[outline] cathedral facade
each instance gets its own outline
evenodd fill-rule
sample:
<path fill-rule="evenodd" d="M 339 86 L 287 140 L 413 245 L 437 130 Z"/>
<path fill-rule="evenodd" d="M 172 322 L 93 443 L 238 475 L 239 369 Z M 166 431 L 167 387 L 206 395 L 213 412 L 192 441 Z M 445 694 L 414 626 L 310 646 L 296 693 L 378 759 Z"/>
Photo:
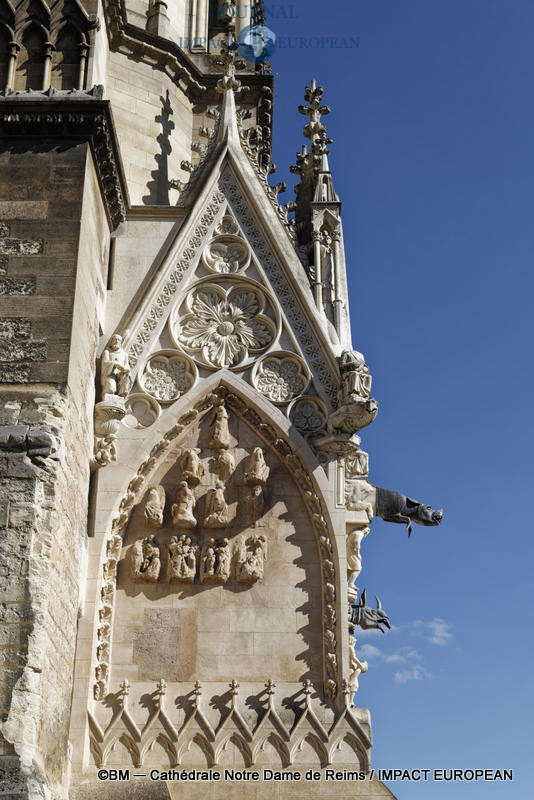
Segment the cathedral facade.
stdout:
<path fill-rule="evenodd" d="M 305 145 L 296 160 L 296 201 L 281 206 L 271 160 L 273 79 L 266 59 L 245 57 L 236 43 L 247 27 L 264 23 L 261 1 L 240 15 L 234 2 L 210 0 L 0 0 L 0 233 L 0 534 L 2 611 L 0 758 L 2 797 L 40 798 L 139 797 L 393 797 L 371 774 L 370 711 L 357 706 L 358 679 L 368 669 L 355 647 L 356 628 L 389 626 L 387 615 L 359 595 L 360 547 L 375 513 L 395 522 L 438 524 L 440 513 L 372 485 L 358 432 L 377 416 L 369 369 L 351 339 L 340 205 L 329 167 L 323 90 L 311 80 L 303 107 Z"/>

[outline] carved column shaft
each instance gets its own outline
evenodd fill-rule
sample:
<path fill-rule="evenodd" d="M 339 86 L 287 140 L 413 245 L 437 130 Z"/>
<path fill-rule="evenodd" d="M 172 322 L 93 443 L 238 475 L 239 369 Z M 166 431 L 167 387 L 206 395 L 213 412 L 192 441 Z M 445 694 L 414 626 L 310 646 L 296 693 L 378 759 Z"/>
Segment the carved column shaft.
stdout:
<path fill-rule="evenodd" d="M 52 54 L 55 49 L 53 44 L 47 40 L 44 47 L 44 62 L 43 79 L 42 90 L 45 91 L 50 87 L 51 81 L 51 74 Z"/>
<path fill-rule="evenodd" d="M 17 55 L 20 49 L 20 47 L 16 42 L 12 41 L 9 44 L 9 53 L 8 70 L 7 75 L 6 84 L 5 88 L 11 90 L 13 89 Z"/>
<path fill-rule="evenodd" d="M 316 306 L 321 312 L 323 309 L 322 286 L 322 273 L 321 256 L 320 233 L 319 231 L 312 232 L 314 256 L 315 274 L 314 293 Z"/>

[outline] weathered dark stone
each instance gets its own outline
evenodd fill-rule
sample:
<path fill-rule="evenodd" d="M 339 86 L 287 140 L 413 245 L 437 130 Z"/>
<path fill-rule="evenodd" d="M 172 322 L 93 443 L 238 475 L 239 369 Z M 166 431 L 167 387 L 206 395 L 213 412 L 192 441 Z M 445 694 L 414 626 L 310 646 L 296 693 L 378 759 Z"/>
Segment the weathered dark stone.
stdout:
<path fill-rule="evenodd" d="M 29 338 L 31 334 L 31 321 L 27 318 L 5 318 L 0 320 L 0 340 L 5 339 L 20 339 Z"/>
<path fill-rule="evenodd" d="M 35 278 L 30 278 L 23 280 L 17 280 L 10 278 L 0 278 L 0 295 L 30 295 L 35 294 L 36 284 Z"/>

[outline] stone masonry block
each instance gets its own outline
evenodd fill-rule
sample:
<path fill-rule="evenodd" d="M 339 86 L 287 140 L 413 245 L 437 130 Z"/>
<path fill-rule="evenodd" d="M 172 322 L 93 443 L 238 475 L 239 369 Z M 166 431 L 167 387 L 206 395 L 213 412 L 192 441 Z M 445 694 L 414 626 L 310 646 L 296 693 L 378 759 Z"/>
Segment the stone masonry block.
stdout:
<path fill-rule="evenodd" d="M 43 219 L 47 217 L 47 201 L 5 201 L 0 201 L 0 216 L 4 219 Z"/>
<path fill-rule="evenodd" d="M 10 228 L 8 224 L 6 222 L 0 221 L 0 237 L 5 237 L 9 236 L 10 232 Z"/>
<path fill-rule="evenodd" d="M 0 295 L 30 295 L 35 293 L 36 282 L 34 277 L 23 280 L 16 280 L 8 278 L 0 278 Z"/>
<path fill-rule="evenodd" d="M 4 318 L 0 320 L 0 340 L 5 339 L 22 339 L 29 338 L 31 331 L 31 321 L 27 318 Z"/>
<path fill-rule="evenodd" d="M 0 239 L 0 254 L 13 255 L 36 255 L 42 252 L 43 248 L 43 240 L 23 240 L 8 238 Z"/>
<path fill-rule="evenodd" d="M 21 343 L 16 341 L 8 341 L 0 342 L 0 362 L 14 362 L 21 361 L 25 362 L 40 361 L 46 360 L 47 346 L 45 341 L 34 340 Z"/>

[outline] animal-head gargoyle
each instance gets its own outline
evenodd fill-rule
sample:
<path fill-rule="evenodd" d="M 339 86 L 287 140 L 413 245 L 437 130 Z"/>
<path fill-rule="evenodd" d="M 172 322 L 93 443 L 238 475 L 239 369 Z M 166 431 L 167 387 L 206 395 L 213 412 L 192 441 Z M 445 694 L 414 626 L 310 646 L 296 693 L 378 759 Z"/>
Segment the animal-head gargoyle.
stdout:
<path fill-rule="evenodd" d="M 376 486 L 376 515 L 382 517 L 386 522 L 405 523 L 410 537 L 411 531 L 411 522 L 426 526 L 435 526 L 440 524 L 443 518 L 443 509 L 435 510 L 428 505 L 414 500 L 401 493 Z"/>
<path fill-rule="evenodd" d="M 378 597 L 376 597 L 377 604 L 376 609 L 370 607 L 366 605 L 366 590 L 363 590 L 359 603 L 351 605 L 349 613 L 349 617 L 352 624 L 365 630 L 370 629 L 378 629 L 383 633 L 385 632 L 380 625 L 384 625 L 387 629 L 391 629 L 391 627 L 388 616 L 382 609 L 380 601 Z"/>

